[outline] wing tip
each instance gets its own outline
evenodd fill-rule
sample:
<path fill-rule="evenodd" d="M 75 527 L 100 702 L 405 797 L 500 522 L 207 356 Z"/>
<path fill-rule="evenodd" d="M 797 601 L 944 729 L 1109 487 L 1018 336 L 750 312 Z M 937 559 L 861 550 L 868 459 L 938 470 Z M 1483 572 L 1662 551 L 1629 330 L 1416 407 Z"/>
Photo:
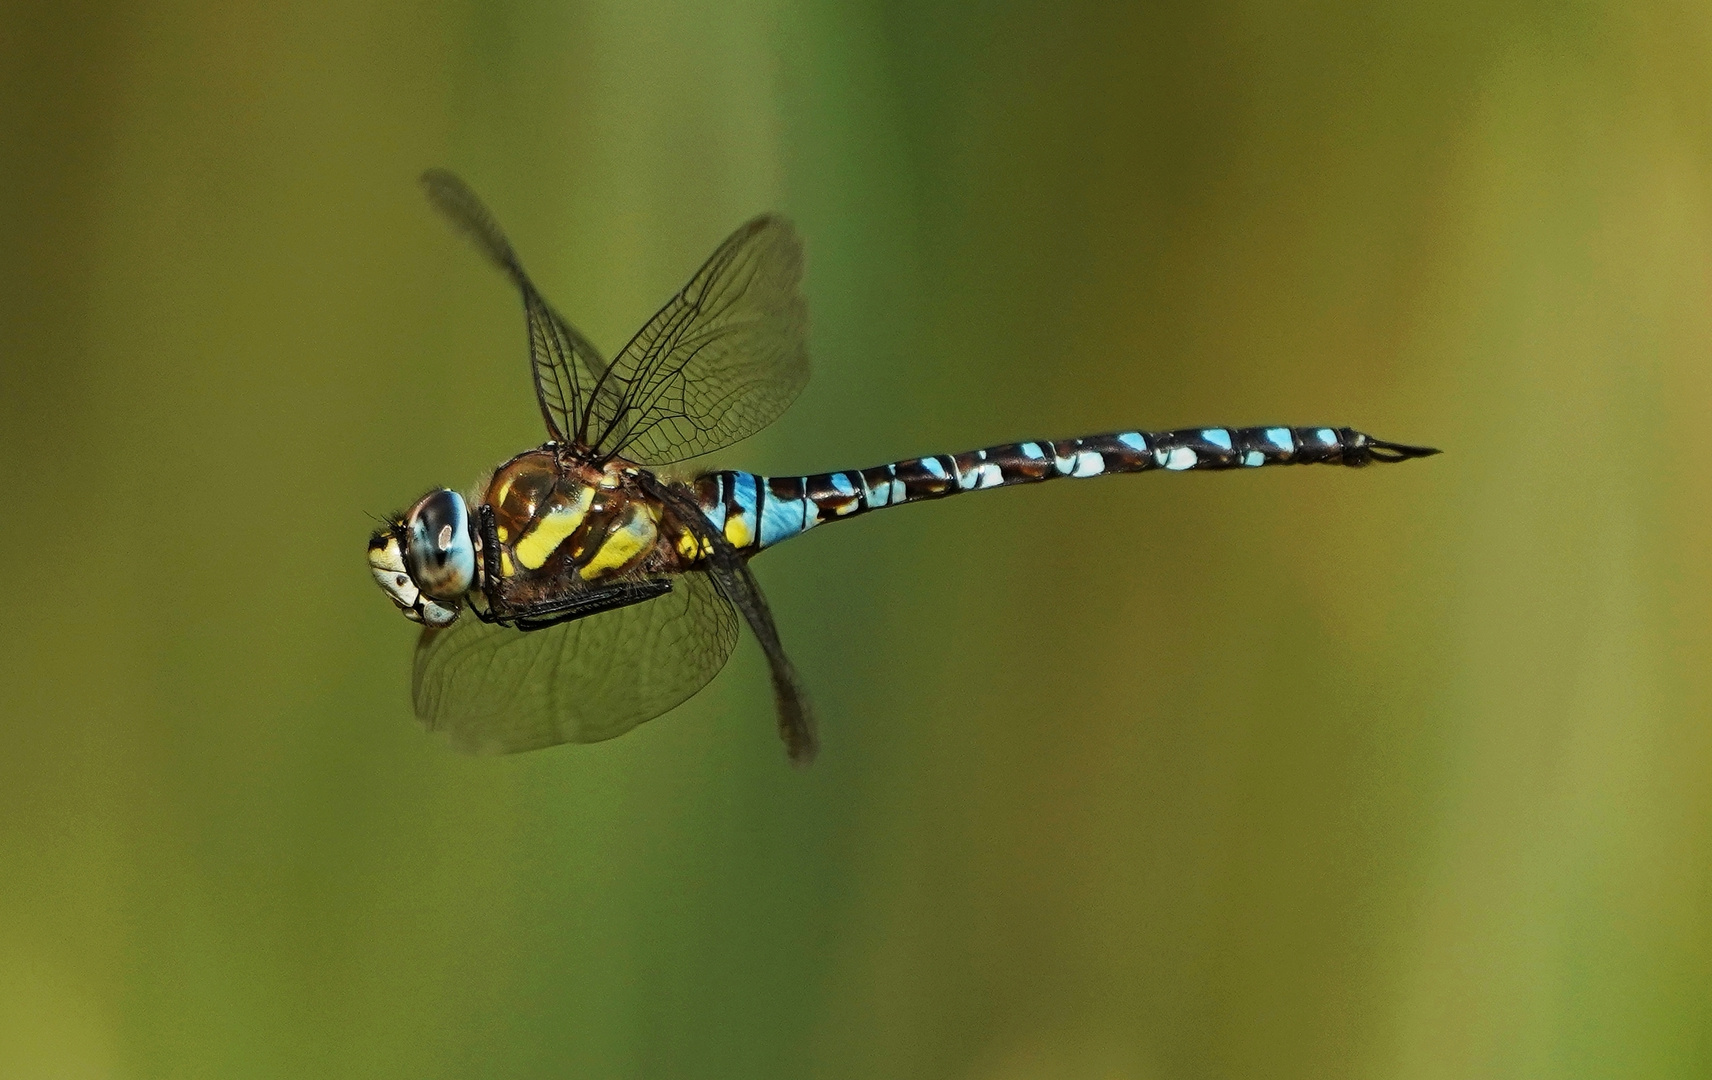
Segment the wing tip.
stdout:
<path fill-rule="evenodd" d="M 816 761 L 820 747 L 818 739 L 811 732 L 805 739 L 793 740 L 787 735 L 786 740 L 786 754 L 789 765 L 798 770 L 806 770 Z"/>

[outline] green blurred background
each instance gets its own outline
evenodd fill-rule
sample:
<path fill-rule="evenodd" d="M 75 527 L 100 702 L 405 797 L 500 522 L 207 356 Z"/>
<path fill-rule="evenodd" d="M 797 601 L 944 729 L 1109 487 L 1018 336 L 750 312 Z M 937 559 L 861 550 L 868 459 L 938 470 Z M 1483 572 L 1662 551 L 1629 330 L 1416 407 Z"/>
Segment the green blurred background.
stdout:
<path fill-rule="evenodd" d="M 920 1077 L 1699 1077 L 1712 1073 L 1712 457 L 1712 8 L 1685 2 L 1103 4 L 212 2 L 0 7 L 0 475 L 10 506 L 0 538 L 11 609 L 0 635 L 0 1077 Z M 412 630 L 375 590 L 361 553 L 372 520 L 435 484 L 460 485 L 540 437 L 510 288 L 425 208 L 414 177 L 430 164 L 458 170 L 492 203 L 549 296 L 613 351 L 737 222 L 768 208 L 793 214 L 809 244 L 815 380 L 786 418 L 718 463 L 800 473 L 1035 436 L 1214 423 L 1346 424 L 1448 453 L 1394 469 L 1125 478 L 1012 491 L 880 515 L 788 544 L 756 565 L 823 722 L 824 755 L 806 774 L 784 766 L 754 645 L 693 702 L 615 742 L 488 761 L 459 758 L 415 727 L 407 696 Z"/>

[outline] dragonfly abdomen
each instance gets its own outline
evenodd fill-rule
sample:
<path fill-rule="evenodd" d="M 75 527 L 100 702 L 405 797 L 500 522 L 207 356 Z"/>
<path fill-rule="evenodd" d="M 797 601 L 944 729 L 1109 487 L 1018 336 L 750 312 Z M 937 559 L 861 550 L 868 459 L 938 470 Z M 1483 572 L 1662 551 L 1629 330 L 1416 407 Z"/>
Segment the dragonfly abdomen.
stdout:
<path fill-rule="evenodd" d="M 1379 441 L 1351 428 L 1266 426 L 1241 428 L 1213 427 L 1157 432 L 1129 431 L 1067 439 L 1012 443 L 959 453 L 906 459 L 867 469 L 789 477 L 765 477 L 735 470 L 710 473 L 696 479 L 696 495 L 705 515 L 736 549 L 754 552 L 769 547 L 820 524 L 878 509 L 975 491 L 1060 478 L 1084 478 L 1114 473 L 1232 469 L 1295 464 L 1329 464 L 1356 467 L 1429 455 L 1437 450 Z"/>

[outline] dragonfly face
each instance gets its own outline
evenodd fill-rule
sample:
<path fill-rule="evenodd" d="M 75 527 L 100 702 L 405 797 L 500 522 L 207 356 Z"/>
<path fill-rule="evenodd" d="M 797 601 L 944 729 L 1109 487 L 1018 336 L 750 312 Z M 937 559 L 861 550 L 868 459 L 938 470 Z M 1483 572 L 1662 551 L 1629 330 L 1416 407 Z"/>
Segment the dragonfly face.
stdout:
<path fill-rule="evenodd" d="M 532 375 L 548 441 L 503 463 L 469 503 L 449 489 L 431 491 L 369 541 L 369 564 L 377 582 L 406 617 L 423 625 L 414 660 L 413 697 L 419 719 L 467 751 L 504 753 L 611 738 L 671 709 L 699 691 L 732 655 L 740 625 L 747 623 L 769 664 L 780 732 L 792 762 L 807 764 L 817 747 L 810 711 L 747 559 L 815 526 L 881 508 L 1017 484 L 1129 472 L 1241 469 L 1280 464 L 1366 465 L 1434 454 L 1430 449 L 1380 442 L 1350 428 L 1216 427 L 1033 441 L 892 462 L 875 468 L 790 477 L 723 471 L 670 481 L 650 471 L 722 449 L 763 428 L 783 412 L 809 378 L 801 245 L 789 223 L 761 216 L 738 229 L 611 361 L 546 302 L 487 209 L 456 176 L 433 170 L 422 178 L 428 197 L 518 289 L 526 316 Z"/>
<path fill-rule="evenodd" d="M 465 502 L 457 492 L 439 488 L 425 495 L 390 527 L 376 531 L 369 542 L 369 562 L 376 581 L 407 618 L 435 628 L 448 626 L 458 617 L 461 601 L 477 581 L 476 547 Z"/>

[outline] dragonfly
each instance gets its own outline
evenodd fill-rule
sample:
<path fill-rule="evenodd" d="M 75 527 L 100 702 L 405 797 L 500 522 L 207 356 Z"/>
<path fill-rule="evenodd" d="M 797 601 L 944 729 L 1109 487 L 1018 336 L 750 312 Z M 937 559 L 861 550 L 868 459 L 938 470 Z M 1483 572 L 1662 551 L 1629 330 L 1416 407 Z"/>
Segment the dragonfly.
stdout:
<path fill-rule="evenodd" d="M 1053 480 L 1153 471 L 1179 472 L 1312 464 L 1358 467 L 1431 456 L 1433 448 L 1381 441 L 1347 427 L 1217 426 L 1024 441 L 814 475 L 769 476 L 727 469 L 677 477 L 664 468 L 723 449 L 767 426 L 796 399 L 809 377 L 802 242 L 784 217 L 763 215 L 739 227 L 610 361 L 542 296 L 490 211 L 459 177 L 436 168 L 421 177 L 429 200 L 521 293 L 535 393 L 548 439 L 497 466 L 468 495 L 438 487 L 386 520 L 368 542 L 368 562 L 376 582 L 407 619 L 422 625 L 413 660 L 412 695 L 417 718 L 463 752 L 508 753 L 616 737 L 690 699 L 725 665 L 746 623 L 768 662 L 780 735 L 790 762 L 807 765 L 819 747 L 813 712 L 749 563 L 756 554 L 819 526 L 880 510 L 961 494 Z"/>

